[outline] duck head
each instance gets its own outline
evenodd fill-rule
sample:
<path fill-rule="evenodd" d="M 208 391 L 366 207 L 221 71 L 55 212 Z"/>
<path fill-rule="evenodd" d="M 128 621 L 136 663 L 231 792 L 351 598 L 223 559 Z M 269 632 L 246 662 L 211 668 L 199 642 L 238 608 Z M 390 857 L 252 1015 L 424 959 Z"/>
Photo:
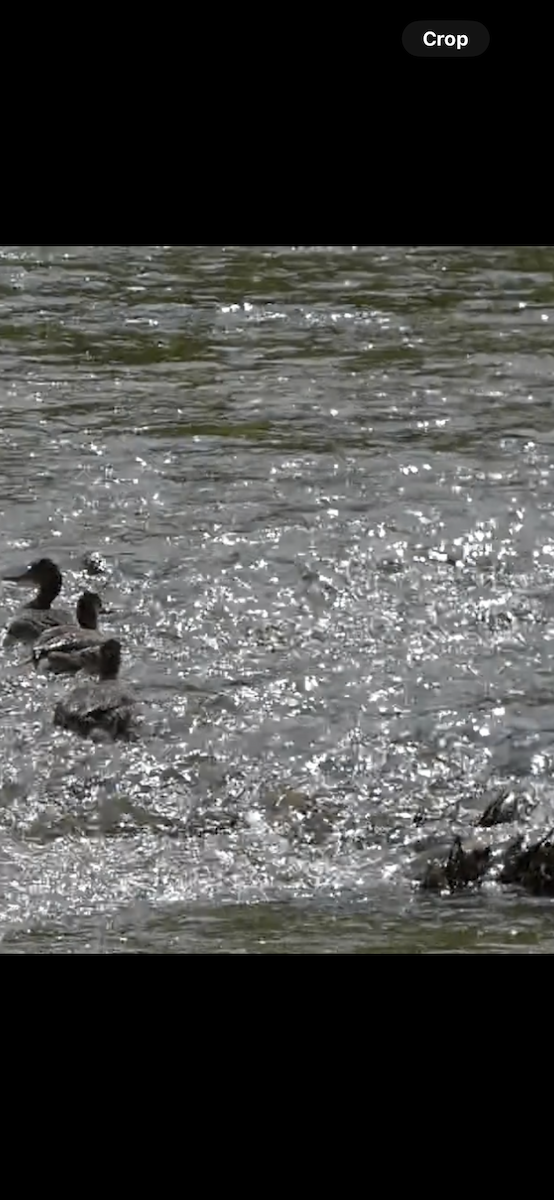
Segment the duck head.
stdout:
<path fill-rule="evenodd" d="M 86 629 L 96 629 L 99 614 L 110 614 L 112 610 L 104 606 L 101 598 L 96 592 L 86 591 L 79 598 L 76 608 L 77 619 L 80 626 Z"/>
<path fill-rule="evenodd" d="M 22 571 L 5 574 L 1 578 L 6 582 L 11 582 L 23 587 L 36 587 L 40 593 L 47 595 L 53 600 L 59 593 L 62 586 L 62 575 L 56 564 L 50 558 L 42 558 L 34 561 Z"/>

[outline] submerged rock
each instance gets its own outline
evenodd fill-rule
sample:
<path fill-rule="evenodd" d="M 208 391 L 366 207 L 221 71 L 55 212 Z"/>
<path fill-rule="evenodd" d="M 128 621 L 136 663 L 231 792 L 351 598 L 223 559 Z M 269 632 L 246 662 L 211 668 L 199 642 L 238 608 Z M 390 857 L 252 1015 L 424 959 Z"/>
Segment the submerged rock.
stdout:
<path fill-rule="evenodd" d="M 508 611 L 495 611 L 487 610 L 480 613 L 478 619 L 487 625 L 491 632 L 495 632 L 510 629 L 514 621 L 514 614 Z"/>
<path fill-rule="evenodd" d="M 468 843 L 465 849 L 460 837 L 455 837 L 447 859 L 442 862 L 436 860 L 428 864 L 420 885 L 423 890 L 448 891 L 459 891 L 471 884 L 479 885 L 490 864 L 491 847 L 480 843 Z"/>
<path fill-rule="evenodd" d="M 332 834 L 334 826 L 340 815 L 340 808 L 325 795 L 316 793 L 312 794 L 295 787 L 285 787 L 281 789 L 266 790 L 263 795 L 263 799 L 266 815 L 273 825 L 283 836 L 313 843 L 319 843 Z"/>
<path fill-rule="evenodd" d="M 194 814 L 187 818 L 182 829 L 177 830 L 178 834 L 197 837 L 213 836 L 230 833 L 239 825 L 239 814 L 213 811 Z"/>
<path fill-rule="evenodd" d="M 91 576 L 97 576 L 106 572 L 106 564 L 100 555 L 96 552 L 86 552 L 82 557 L 82 565 L 84 570 Z"/>

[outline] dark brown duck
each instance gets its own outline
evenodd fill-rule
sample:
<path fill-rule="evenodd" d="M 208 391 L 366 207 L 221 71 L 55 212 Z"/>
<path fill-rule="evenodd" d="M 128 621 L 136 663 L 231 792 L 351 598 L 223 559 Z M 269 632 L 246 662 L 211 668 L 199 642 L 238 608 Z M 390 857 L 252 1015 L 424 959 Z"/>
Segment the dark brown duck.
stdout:
<path fill-rule="evenodd" d="M 51 605 L 60 593 L 62 586 L 62 576 L 58 567 L 51 559 L 43 558 L 35 561 L 22 571 L 10 573 L 2 576 L 4 581 L 14 583 L 21 587 L 35 586 L 38 590 L 36 595 L 12 621 L 6 629 L 9 638 L 33 643 L 46 629 L 61 625 L 70 625 L 75 623 L 74 614 L 64 609 L 52 609 Z"/>
<path fill-rule="evenodd" d="M 118 639 L 104 640 L 98 650 L 98 681 L 78 685 L 56 704 L 54 715 L 54 724 L 87 736 L 92 736 L 101 730 L 113 738 L 127 738 L 132 737 L 133 697 L 120 686 L 117 679 L 121 657 L 121 647 Z"/>
<path fill-rule="evenodd" d="M 75 673 L 82 669 L 94 673 L 98 671 L 100 646 L 107 640 L 98 628 L 98 617 L 111 611 L 104 607 L 100 596 L 96 592 L 86 591 L 79 597 L 76 608 L 77 625 L 65 625 L 48 629 L 40 635 L 33 646 L 32 659 L 36 666 L 57 673 Z"/>

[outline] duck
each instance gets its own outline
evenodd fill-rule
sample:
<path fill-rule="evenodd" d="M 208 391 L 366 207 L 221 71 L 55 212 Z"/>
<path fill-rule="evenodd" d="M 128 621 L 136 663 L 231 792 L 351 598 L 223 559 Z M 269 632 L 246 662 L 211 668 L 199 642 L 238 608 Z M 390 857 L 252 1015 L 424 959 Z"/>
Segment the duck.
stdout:
<path fill-rule="evenodd" d="M 98 617 L 100 613 L 106 614 L 112 610 L 104 608 L 101 597 L 96 592 L 84 591 L 77 601 L 76 611 L 78 626 L 74 624 L 59 626 L 45 630 L 34 643 L 31 659 L 37 669 L 41 663 L 43 669 L 56 673 L 75 673 L 82 669 L 92 672 L 97 670 L 99 649 L 102 641 L 106 640 L 98 628 Z"/>
<path fill-rule="evenodd" d="M 61 625 L 71 625 L 75 623 L 75 615 L 68 610 L 51 608 L 52 603 L 60 593 L 62 586 L 62 575 L 56 564 L 50 558 L 42 558 L 33 562 L 21 572 L 2 575 L 4 582 L 11 582 L 23 587 L 34 586 L 38 589 L 37 594 L 11 622 L 7 629 L 7 634 L 10 639 L 33 643 L 45 630 Z"/>
<path fill-rule="evenodd" d="M 98 649 L 96 670 L 99 678 L 92 682 L 78 685 L 56 704 L 54 712 L 54 724 L 85 736 L 93 736 L 100 731 L 106 733 L 111 737 L 128 739 L 133 736 L 131 728 L 134 699 L 130 694 L 121 688 L 117 680 L 121 659 L 121 645 L 118 639 L 110 638 L 101 643 Z"/>

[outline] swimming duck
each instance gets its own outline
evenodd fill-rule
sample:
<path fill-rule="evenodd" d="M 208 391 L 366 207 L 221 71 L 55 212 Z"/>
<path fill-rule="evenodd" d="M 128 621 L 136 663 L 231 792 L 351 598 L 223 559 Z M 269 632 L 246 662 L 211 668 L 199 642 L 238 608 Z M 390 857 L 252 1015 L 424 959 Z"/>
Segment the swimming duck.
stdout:
<path fill-rule="evenodd" d="M 85 591 L 79 598 L 76 608 L 77 625 L 59 626 L 45 630 L 38 638 L 33 647 L 32 660 L 37 668 L 40 662 L 43 668 L 55 673 L 66 672 L 74 673 L 82 669 L 94 672 L 98 666 L 98 654 L 101 643 L 106 640 L 97 627 L 99 614 L 110 612 L 103 605 L 100 597 L 96 592 Z"/>
<path fill-rule="evenodd" d="M 2 576 L 4 581 L 15 583 L 20 586 L 34 586 L 38 588 L 37 594 L 12 621 L 8 627 L 7 633 L 10 638 L 29 642 L 33 641 L 47 629 L 57 626 L 74 624 L 75 620 L 74 614 L 63 609 L 51 609 L 51 605 L 58 595 L 62 586 L 62 576 L 60 570 L 53 561 L 46 557 L 33 562 L 22 572 Z"/>
<path fill-rule="evenodd" d="M 121 657 L 120 641 L 112 638 L 102 642 L 98 649 L 97 668 L 99 679 L 94 682 L 78 685 L 63 699 L 56 704 L 54 715 L 54 724 L 87 736 L 100 730 L 106 732 L 114 739 L 118 737 L 127 738 L 131 736 L 130 726 L 132 717 L 133 697 L 119 686 L 117 679 Z"/>

